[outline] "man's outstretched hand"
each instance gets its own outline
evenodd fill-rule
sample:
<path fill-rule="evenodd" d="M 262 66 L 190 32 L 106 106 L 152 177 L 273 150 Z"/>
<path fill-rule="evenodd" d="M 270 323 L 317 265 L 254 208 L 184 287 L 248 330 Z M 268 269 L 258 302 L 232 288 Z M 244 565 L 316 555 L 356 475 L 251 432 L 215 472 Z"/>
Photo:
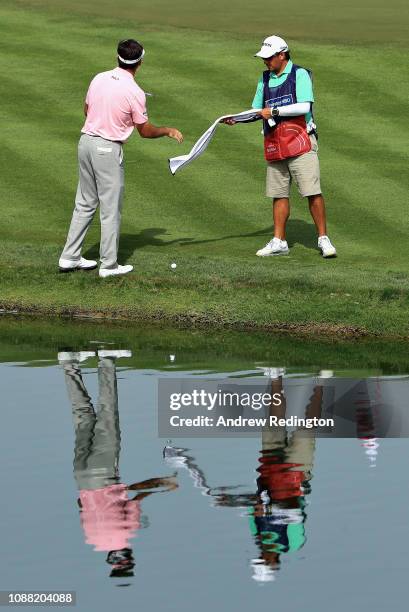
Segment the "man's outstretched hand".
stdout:
<path fill-rule="evenodd" d="M 224 119 L 220 122 L 229 125 L 233 125 L 237 123 L 233 118 L 229 117 L 228 117 Z"/>
<path fill-rule="evenodd" d="M 177 140 L 178 143 L 182 143 L 183 141 L 183 136 L 181 132 L 175 128 L 169 128 L 168 131 L 167 136 L 176 140 Z"/>

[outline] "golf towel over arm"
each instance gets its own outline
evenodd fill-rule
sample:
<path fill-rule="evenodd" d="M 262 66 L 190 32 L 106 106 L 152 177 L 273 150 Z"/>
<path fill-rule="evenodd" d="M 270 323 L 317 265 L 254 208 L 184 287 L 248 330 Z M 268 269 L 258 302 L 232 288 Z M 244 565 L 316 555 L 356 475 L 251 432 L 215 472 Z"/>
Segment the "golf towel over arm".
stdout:
<path fill-rule="evenodd" d="M 194 160 L 204 152 L 213 136 L 218 124 L 224 119 L 229 118 L 233 119 L 238 123 L 247 123 L 260 120 L 261 116 L 257 114 L 258 110 L 252 109 L 253 110 L 244 111 L 234 115 L 226 115 L 218 118 L 196 142 L 188 154 L 175 157 L 169 159 L 169 168 L 173 176 L 180 169 Z"/>

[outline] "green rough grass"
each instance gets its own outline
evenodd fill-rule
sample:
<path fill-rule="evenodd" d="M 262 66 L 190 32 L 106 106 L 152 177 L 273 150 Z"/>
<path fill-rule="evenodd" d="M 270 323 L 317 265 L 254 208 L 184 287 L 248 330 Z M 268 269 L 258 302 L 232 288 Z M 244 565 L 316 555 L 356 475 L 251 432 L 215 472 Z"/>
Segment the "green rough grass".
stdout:
<path fill-rule="evenodd" d="M 348 16 L 350 35 L 345 42 L 345 0 L 331 11 L 319 11 L 319 28 L 310 17 L 302 31 L 297 18 L 306 11 L 299 0 L 293 4 L 297 19 L 283 18 L 279 31 L 290 38 L 294 60 L 315 70 L 316 117 L 319 125 L 322 181 L 328 207 L 329 232 L 341 255 L 335 260 L 322 261 L 315 248 L 315 233 L 305 204 L 294 191 L 288 234 L 291 256 L 258 260 L 253 253 L 271 237 L 270 203 L 264 196 L 264 166 L 259 125 L 220 127 L 205 156 L 173 178 L 167 168 L 167 157 L 185 152 L 216 116 L 249 108 L 261 66 L 252 56 L 262 37 L 262 21 L 258 11 L 245 12 L 244 2 L 237 2 L 235 19 L 228 18 L 225 3 L 218 2 L 214 12 L 187 8 L 185 0 L 172 4 L 173 18 L 164 2 L 138 3 L 139 18 L 125 19 L 133 3 L 124 0 L 114 10 L 109 2 L 26 0 L 12 3 L 5 0 L 0 9 L 2 95 L 0 101 L 2 129 L 0 201 L 2 213 L 0 228 L 0 307 L 51 313 L 95 313 L 139 319 L 164 319 L 176 322 L 243 327 L 271 327 L 408 336 L 409 275 L 408 270 L 409 219 L 406 213 L 408 188 L 407 151 L 408 77 L 402 66 L 403 36 L 408 20 L 404 3 L 374 4 L 369 12 L 363 3 Z M 175 125 L 185 133 L 185 143 L 179 146 L 172 140 L 145 141 L 136 136 L 126 145 L 126 192 L 119 259 L 135 265 L 135 274 L 125 278 L 100 281 L 95 272 L 58 275 L 55 268 L 71 216 L 77 178 L 76 145 L 82 122 L 82 101 L 91 76 L 114 65 L 115 41 L 130 35 L 138 36 L 148 50 L 138 81 L 144 89 L 154 93 L 148 108 L 153 123 Z M 87 239 L 84 256 L 98 256 L 99 227 L 96 221 Z M 16 67 L 16 59 L 29 52 L 30 60 Z M 174 260 L 179 265 L 174 273 L 169 266 Z M 359 28 L 363 33 L 358 45 Z"/>

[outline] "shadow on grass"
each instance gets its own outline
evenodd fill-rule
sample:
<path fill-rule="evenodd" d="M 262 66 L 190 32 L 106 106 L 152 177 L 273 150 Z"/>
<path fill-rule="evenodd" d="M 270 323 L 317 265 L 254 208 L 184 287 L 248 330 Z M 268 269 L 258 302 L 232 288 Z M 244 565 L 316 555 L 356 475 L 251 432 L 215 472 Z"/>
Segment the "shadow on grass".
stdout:
<path fill-rule="evenodd" d="M 250 233 L 235 234 L 231 234 L 226 236 L 215 238 L 200 240 L 185 240 L 182 246 L 186 246 L 191 245 L 211 243 L 232 239 L 241 238 L 248 238 L 260 236 L 269 236 L 271 237 L 273 229 L 271 225 L 267 227 Z"/>
<path fill-rule="evenodd" d="M 238 239 L 258 237 L 265 237 L 270 238 L 273 233 L 273 226 L 268 226 L 259 230 L 253 232 L 237 234 L 232 234 L 215 238 L 200 240 L 195 240 L 191 238 L 179 238 L 171 240 L 164 240 L 161 236 L 167 233 L 167 230 L 163 228 L 147 228 L 136 234 L 121 234 L 120 239 L 119 253 L 117 253 L 122 264 L 131 258 L 136 250 L 146 246 L 163 247 L 175 244 L 182 246 L 204 244 L 218 242 L 233 239 Z M 287 225 L 288 241 L 290 248 L 296 244 L 301 244 L 308 248 L 316 249 L 316 232 L 313 224 L 300 220 L 290 220 Z M 98 259 L 99 255 L 99 242 L 90 247 L 84 255 L 87 258 Z"/>
<path fill-rule="evenodd" d="M 152 246 L 161 247 L 193 240 L 190 238 L 180 238 L 166 241 L 159 237 L 160 236 L 167 233 L 167 230 L 163 228 L 147 228 L 136 234 L 120 234 L 120 240 L 118 257 L 122 264 L 132 257 L 135 251 L 146 246 Z M 99 257 L 99 242 L 88 249 L 84 256 L 88 258 L 94 259 Z"/>
<path fill-rule="evenodd" d="M 287 241 L 290 248 L 296 244 L 300 244 L 307 248 L 313 249 L 317 249 L 317 233 L 314 225 L 312 221 L 310 223 L 303 220 L 290 218 L 287 224 Z"/>
<path fill-rule="evenodd" d="M 308 248 L 316 249 L 317 243 L 317 235 L 313 222 L 309 223 L 302 220 L 294 219 L 295 220 L 289 219 L 287 226 L 287 238 L 290 248 L 296 244 L 301 244 Z M 185 239 L 181 245 L 182 246 L 186 246 L 200 244 L 212 243 L 226 240 L 259 237 L 266 236 L 269 240 L 273 235 L 273 226 L 269 226 L 253 232 L 227 235 L 222 237 L 200 240 L 195 240 Z"/>

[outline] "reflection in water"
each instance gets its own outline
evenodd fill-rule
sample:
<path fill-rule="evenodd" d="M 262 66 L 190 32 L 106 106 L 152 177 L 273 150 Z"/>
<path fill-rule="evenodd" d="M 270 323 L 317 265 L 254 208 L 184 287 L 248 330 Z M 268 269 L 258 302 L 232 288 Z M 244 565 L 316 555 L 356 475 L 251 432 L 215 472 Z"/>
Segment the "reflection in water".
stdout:
<path fill-rule="evenodd" d="M 249 509 L 250 527 L 259 551 L 259 558 L 252 560 L 253 578 L 258 581 L 274 581 L 276 571 L 280 568 L 280 555 L 298 550 L 305 544 L 305 531 L 304 527 L 307 516 L 305 510 L 305 495 L 310 493 L 315 444 L 314 429 L 297 428 L 290 434 L 285 427 L 265 428 L 262 432 L 262 448 L 259 462 L 257 484 L 257 502 Z M 315 386 L 311 397 L 305 409 L 305 418 L 320 418 L 322 409 L 323 386 Z M 271 382 L 272 394 L 279 393 L 282 398 L 281 406 L 270 406 L 270 415 L 285 419 L 287 407 L 281 376 Z"/>
<path fill-rule="evenodd" d="M 358 609 L 389 610 L 391 601 L 404 601 L 409 534 L 407 472 L 404 459 L 408 449 L 409 423 L 408 399 L 409 377 L 396 374 L 409 372 L 407 345 L 379 347 L 360 341 L 349 343 L 276 339 L 276 335 L 221 334 L 137 329 L 132 323 L 122 329 L 98 324 L 45 321 L 37 324 L 17 319 L 7 331 L 2 319 L 0 355 L 3 397 L 3 489 L 14 503 L 3 504 L 4 581 L 8 588 L 38 584 L 47 576 L 48 589 L 75 588 L 86 610 L 105 611 L 135 606 L 134 589 L 122 589 L 119 603 L 117 583 L 138 585 L 137 601 L 141 609 L 189 611 L 194 598 L 197 612 L 208 611 L 210 600 L 223 610 L 240 610 L 247 605 L 293 610 L 312 600 L 315 612 L 324 612 L 330 602 L 339 612 Z M 172 474 L 173 469 L 147 461 L 143 471 L 125 473 L 124 454 L 131 454 L 128 469 L 158 450 L 156 400 L 157 378 L 180 379 L 182 391 L 190 385 L 229 388 L 239 383 L 259 391 L 281 375 L 287 401 L 287 416 L 303 416 L 316 387 L 322 387 L 323 415 L 336 418 L 335 430 L 320 440 L 300 457 L 297 445 L 302 433 L 290 425 L 280 438 L 259 430 L 250 438 L 196 440 L 192 431 L 174 444 L 191 450 L 166 449 L 185 486 L 186 490 L 143 499 L 143 494 L 163 490 L 138 483 L 130 490 L 126 485 L 149 477 Z M 95 349 L 126 347 L 133 342 L 133 357 L 116 360 L 118 395 L 125 384 L 127 398 L 138 398 L 137 422 L 129 411 L 133 433 L 125 431 L 125 395 L 110 413 L 120 411 L 121 448 L 112 450 L 110 463 L 104 461 L 106 485 L 94 470 L 102 465 L 92 455 L 104 429 L 96 427 L 99 413 L 109 405 L 99 406 Z M 75 466 L 79 476 L 67 505 L 61 463 L 76 441 Z M 82 363 L 83 354 L 60 356 L 65 365 L 55 368 L 57 345 L 89 348 L 92 361 Z M 88 392 L 77 394 L 72 410 L 67 400 L 64 376 L 82 387 L 81 373 Z M 75 420 L 61 431 L 61 420 L 55 412 L 55 400 L 66 408 L 65 417 Z M 106 488 L 114 489 L 103 508 L 91 497 Z M 88 412 L 94 412 L 95 429 L 90 440 L 86 435 Z M 99 354 L 101 372 L 113 363 L 115 358 Z M 111 418 L 110 438 L 119 438 L 118 419 Z M 81 486 L 87 476 L 94 476 L 94 488 Z M 264 376 L 257 366 L 278 365 Z M 148 513 L 153 528 L 141 532 Z M 112 493 L 123 490 L 117 501 Z M 112 572 L 126 577 L 109 578 Z M 93 551 L 99 541 L 102 552 Z M 338 586 L 341 571 L 344 588 Z M 153 521 L 155 510 L 162 519 Z M 79 511 L 76 499 L 84 500 Z M 246 406 L 241 414 L 250 416 Z"/>
<path fill-rule="evenodd" d="M 194 486 L 211 499 L 212 506 L 230 508 L 246 508 L 251 532 L 259 554 L 250 562 L 253 579 L 259 582 L 271 582 L 275 579 L 282 563 L 282 555 L 300 550 L 306 542 L 305 528 L 307 517 L 307 495 L 311 493 L 315 447 L 318 428 L 264 427 L 261 433 L 261 448 L 258 461 L 256 482 L 257 490 L 253 493 L 236 492 L 240 487 L 227 485 L 212 488 L 208 483 L 204 472 L 186 449 L 173 447 L 169 440 L 164 449 L 164 457 L 167 464 L 175 469 L 186 468 L 193 480 Z M 376 436 L 381 421 L 387 419 L 387 403 L 382 394 L 382 385 L 380 379 L 352 380 L 336 380 L 331 370 L 321 370 L 311 383 L 301 384 L 294 380 L 284 379 L 285 368 L 266 368 L 264 373 L 269 379 L 270 397 L 281 396 L 282 402 L 278 407 L 272 404 L 268 407 L 266 416 L 281 419 L 294 415 L 308 419 L 321 418 L 326 409 L 347 417 L 347 423 L 351 422 L 353 435 L 359 439 L 369 460 L 371 467 L 375 467 L 379 444 L 379 440 Z"/>
<path fill-rule="evenodd" d="M 354 403 L 356 411 L 357 437 L 361 440 L 361 444 L 365 451 L 365 453 L 368 458 L 370 467 L 375 469 L 379 445 L 379 439 L 374 436 L 376 428 L 376 416 L 382 404 L 381 386 L 378 379 L 375 384 L 375 397 L 373 401 L 371 399 L 366 381 L 362 381 L 357 388 Z"/>
<path fill-rule="evenodd" d="M 299 550 L 305 543 L 306 502 L 304 497 L 310 493 L 315 444 L 314 429 L 297 428 L 290 434 L 285 427 L 267 427 L 262 431 L 261 448 L 259 461 L 256 493 L 233 493 L 235 487 L 227 486 L 218 487 L 213 489 L 207 484 L 206 477 L 193 458 L 186 454 L 186 449 L 179 449 L 167 444 L 164 450 L 165 461 L 174 468 L 187 468 L 196 485 L 204 494 L 212 497 L 212 505 L 220 507 L 247 507 L 251 534 L 259 551 L 259 557 L 252 560 L 251 564 L 254 580 L 261 582 L 273 581 L 281 563 L 280 555 Z M 283 399 L 281 406 L 270 405 L 269 415 L 281 418 L 285 417 L 287 409 L 282 376 L 271 380 L 271 396 L 279 392 Z M 313 388 L 313 392 L 305 409 L 306 418 L 320 417 L 322 410 L 323 387 L 318 385 Z"/>
<path fill-rule="evenodd" d="M 60 353 L 59 358 L 64 370 L 68 392 L 72 405 L 75 434 L 74 474 L 78 485 L 81 520 L 86 542 L 96 550 L 107 553 L 106 562 L 112 566 L 111 577 L 132 577 L 135 564 L 131 541 L 142 526 L 141 513 L 141 500 L 158 489 L 162 492 L 178 488 L 174 477 L 154 478 L 129 485 L 121 483 L 119 473 L 120 433 L 116 369 L 116 359 L 130 355 L 130 351 L 98 351 L 99 398 L 96 411 L 82 379 L 80 362 L 96 353 Z M 270 582 L 275 580 L 284 555 L 300 550 L 306 542 L 307 497 L 310 493 L 317 431 L 312 428 L 264 427 L 261 433 L 261 445 L 256 472 L 256 491 L 246 493 L 238 492 L 239 487 L 228 485 L 212 488 L 208 483 L 204 472 L 193 457 L 188 454 L 188 449 L 173 447 L 169 442 L 164 448 L 164 459 L 175 470 L 183 468 L 187 469 L 197 489 L 211 500 L 212 507 L 246 508 L 249 526 L 258 554 L 250 563 L 252 578 L 258 582 Z M 270 405 L 266 414 L 281 419 L 293 414 L 310 419 L 321 418 L 324 405 L 333 404 L 336 412 L 342 413 L 345 405 L 353 415 L 354 427 L 372 467 L 376 465 L 378 441 L 375 435 L 377 410 L 382 405 L 380 387 L 363 381 L 340 385 L 340 396 L 335 402 L 337 394 L 333 383 L 328 380 L 334 378 L 331 370 L 321 371 L 311 385 L 284 386 L 285 368 L 266 368 L 264 373 L 269 379 L 268 384 L 271 397 L 281 396 L 283 402 L 278 406 Z M 127 497 L 129 491 L 138 491 L 132 498 Z"/>
<path fill-rule="evenodd" d="M 153 493 L 152 489 L 164 487 L 160 492 L 168 491 L 178 488 L 174 477 L 154 478 L 128 485 L 121 483 L 119 472 L 120 432 L 116 370 L 116 358 L 131 356 L 129 351 L 101 351 L 97 353 L 99 357 L 98 371 L 99 393 L 96 411 L 82 379 L 80 362 L 96 353 L 59 353 L 59 361 L 63 366 L 67 388 L 72 407 L 75 432 L 74 473 L 79 491 L 78 503 L 81 510 L 81 522 L 86 542 L 94 547 L 95 551 L 107 552 L 106 562 L 112 566 L 110 577 L 133 577 L 134 559 L 131 541 L 142 526 L 141 500 Z M 128 499 L 128 491 L 138 491 L 134 497 Z"/>

